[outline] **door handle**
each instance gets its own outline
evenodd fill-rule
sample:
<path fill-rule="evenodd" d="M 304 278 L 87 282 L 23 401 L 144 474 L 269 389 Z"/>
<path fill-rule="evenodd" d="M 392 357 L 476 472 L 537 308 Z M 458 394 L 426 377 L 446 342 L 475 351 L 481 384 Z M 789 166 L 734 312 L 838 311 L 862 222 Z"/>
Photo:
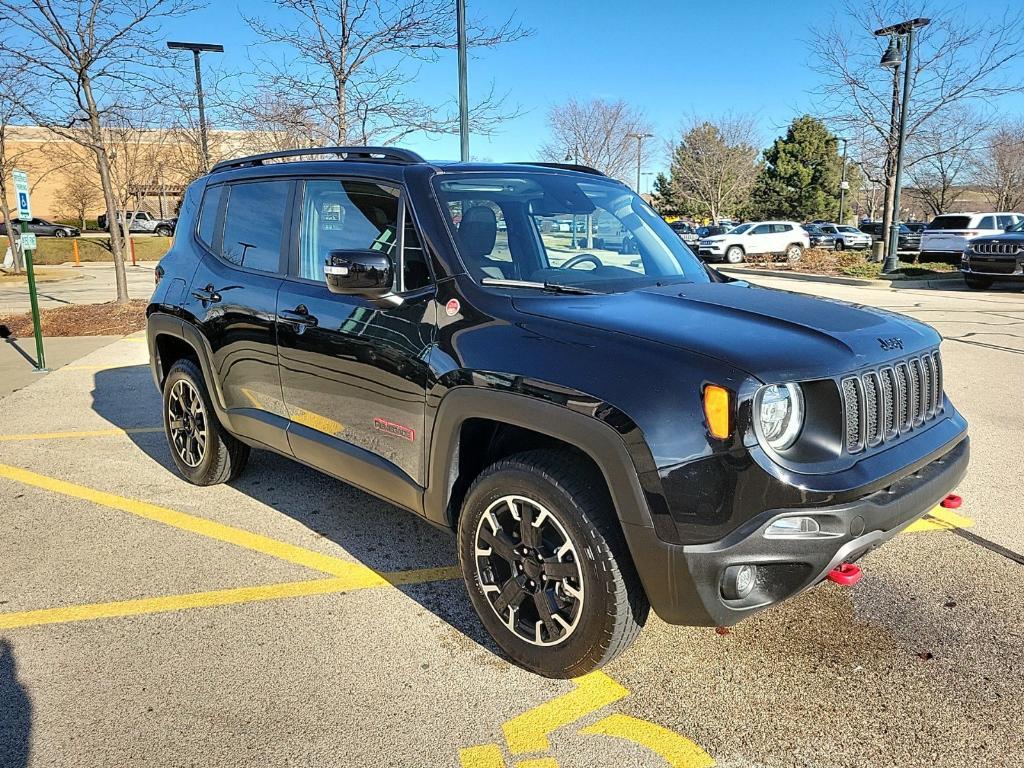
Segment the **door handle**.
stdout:
<path fill-rule="evenodd" d="M 278 313 L 278 320 L 281 322 L 302 327 L 316 327 L 318 323 L 318 319 L 309 313 L 307 308 L 303 305 L 300 305 L 293 310 L 283 310 Z"/>
<path fill-rule="evenodd" d="M 195 298 L 205 303 L 216 303 L 222 300 L 220 293 L 215 290 L 213 284 L 208 284 L 205 288 L 192 291 L 191 295 Z"/>

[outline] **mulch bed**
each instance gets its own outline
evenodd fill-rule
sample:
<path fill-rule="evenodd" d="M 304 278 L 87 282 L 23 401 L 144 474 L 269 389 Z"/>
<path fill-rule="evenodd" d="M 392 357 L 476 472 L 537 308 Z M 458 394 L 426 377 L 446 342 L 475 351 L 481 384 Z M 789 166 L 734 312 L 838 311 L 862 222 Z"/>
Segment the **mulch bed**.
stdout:
<path fill-rule="evenodd" d="M 125 335 L 145 328 L 145 312 L 148 302 L 144 300 L 133 300 L 126 304 L 109 303 L 73 305 L 40 311 L 43 336 L 70 336 Z M 26 338 L 33 334 L 32 318 L 30 313 L 0 317 L 0 325 L 6 326 L 12 336 Z"/>

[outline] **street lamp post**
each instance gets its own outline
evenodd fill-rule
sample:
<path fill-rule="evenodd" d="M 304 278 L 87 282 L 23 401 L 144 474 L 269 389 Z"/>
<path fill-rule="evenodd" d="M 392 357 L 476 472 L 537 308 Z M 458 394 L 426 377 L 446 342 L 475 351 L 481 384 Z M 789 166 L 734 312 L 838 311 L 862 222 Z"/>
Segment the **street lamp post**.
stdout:
<path fill-rule="evenodd" d="M 204 171 L 209 169 L 209 155 L 203 91 L 201 75 L 200 56 L 201 52 L 224 52 L 223 45 L 213 44 L 178 42 L 168 41 L 167 48 L 173 50 L 188 50 L 193 53 L 198 105 L 200 141 Z"/>
<path fill-rule="evenodd" d="M 845 192 L 849 185 L 846 178 L 847 168 L 847 146 L 848 140 L 845 138 L 841 138 L 843 145 L 842 165 L 839 202 L 838 223 L 843 224 Z"/>
<path fill-rule="evenodd" d="M 459 96 L 460 160 L 466 162 L 470 160 L 469 147 L 468 96 L 468 65 L 466 21 L 466 11 L 465 0 L 456 0 L 458 64 Z"/>
<path fill-rule="evenodd" d="M 638 141 L 637 148 L 637 170 L 635 191 L 640 194 L 642 154 L 642 143 L 644 139 L 653 137 L 653 134 L 649 133 L 637 133 L 628 133 L 625 135 L 629 138 L 634 138 Z"/>
<path fill-rule="evenodd" d="M 890 36 L 890 43 L 880 62 L 880 66 L 894 68 L 904 65 L 904 79 L 900 110 L 893 202 L 887 253 L 882 272 L 895 272 L 898 268 L 898 243 L 901 182 L 909 99 L 913 72 L 913 48 L 916 30 L 930 23 L 930 19 L 916 18 L 874 31 L 876 36 Z M 906 38 L 905 59 L 902 63 L 894 45 L 894 39 Z"/>

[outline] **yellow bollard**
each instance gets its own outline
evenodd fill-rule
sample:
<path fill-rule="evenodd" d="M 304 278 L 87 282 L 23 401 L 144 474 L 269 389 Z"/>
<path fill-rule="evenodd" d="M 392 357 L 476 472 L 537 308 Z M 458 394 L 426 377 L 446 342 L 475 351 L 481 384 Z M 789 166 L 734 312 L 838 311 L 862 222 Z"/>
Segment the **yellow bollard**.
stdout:
<path fill-rule="evenodd" d="M 81 267 L 79 251 L 79 246 L 78 239 L 74 237 L 73 242 L 73 247 L 74 267 Z"/>

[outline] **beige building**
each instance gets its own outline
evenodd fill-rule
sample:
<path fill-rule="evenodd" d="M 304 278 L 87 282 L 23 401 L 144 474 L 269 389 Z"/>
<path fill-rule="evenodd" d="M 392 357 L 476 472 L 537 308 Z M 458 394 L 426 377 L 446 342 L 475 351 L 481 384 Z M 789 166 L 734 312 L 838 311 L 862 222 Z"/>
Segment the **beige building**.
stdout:
<path fill-rule="evenodd" d="M 105 209 L 94 156 L 88 149 L 49 129 L 33 126 L 7 126 L 5 151 L 9 164 L 29 174 L 33 215 L 46 219 L 93 219 Z M 137 207 L 159 216 L 174 216 L 186 184 L 201 174 L 202 165 L 197 145 L 192 134 L 177 130 L 110 129 L 107 138 L 112 160 L 115 192 L 123 209 L 130 210 Z M 213 131 L 209 137 L 212 160 L 260 151 L 266 137 L 252 132 L 232 131 Z M 8 204 L 14 211 L 15 203 L 12 181 L 7 179 Z"/>

